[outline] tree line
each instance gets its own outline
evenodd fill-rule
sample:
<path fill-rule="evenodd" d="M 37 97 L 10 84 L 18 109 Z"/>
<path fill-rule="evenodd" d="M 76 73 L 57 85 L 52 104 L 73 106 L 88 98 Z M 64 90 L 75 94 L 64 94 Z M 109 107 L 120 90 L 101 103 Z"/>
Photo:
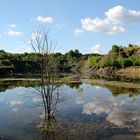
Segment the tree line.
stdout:
<path fill-rule="evenodd" d="M 125 68 L 131 66 L 140 66 L 140 46 L 131 44 L 130 43 L 127 47 L 123 46 L 115 45 L 112 46 L 112 48 L 107 55 L 96 54 L 90 53 L 92 54 L 83 54 L 78 50 L 71 50 L 67 53 L 63 54 L 59 52 L 48 54 L 51 55 L 52 60 L 54 57 L 56 61 L 57 61 L 56 66 L 59 73 L 70 73 L 74 72 L 81 73 L 83 72 L 85 68 L 95 68 L 97 69 L 107 67 L 111 67 L 113 66 L 119 69 L 121 68 Z M 43 54 L 39 53 L 24 53 L 20 54 L 16 53 L 10 53 L 3 51 L 5 50 L 0 50 L 0 76 L 2 77 L 8 76 L 12 76 L 18 74 L 24 74 L 26 75 L 30 73 L 31 74 L 38 74 L 39 72 L 39 64 L 37 64 L 42 62 L 37 62 L 37 58 L 41 55 Z"/>

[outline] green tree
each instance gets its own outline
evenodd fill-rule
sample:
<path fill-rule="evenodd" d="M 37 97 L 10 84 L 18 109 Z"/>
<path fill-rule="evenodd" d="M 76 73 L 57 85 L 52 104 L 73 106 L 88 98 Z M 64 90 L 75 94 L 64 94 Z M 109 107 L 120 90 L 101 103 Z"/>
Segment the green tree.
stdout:
<path fill-rule="evenodd" d="M 113 45 L 111 51 L 108 53 L 118 53 L 120 49 L 121 48 L 117 45 Z"/>
<path fill-rule="evenodd" d="M 90 58 L 89 56 L 86 64 L 88 67 L 98 67 L 98 62 L 100 61 L 101 57 L 99 56 L 91 56 Z"/>
<path fill-rule="evenodd" d="M 118 60 L 119 66 L 122 68 L 124 68 L 125 64 L 125 58 L 124 58 L 121 56 L 119 56 L 117 60 Z"/>

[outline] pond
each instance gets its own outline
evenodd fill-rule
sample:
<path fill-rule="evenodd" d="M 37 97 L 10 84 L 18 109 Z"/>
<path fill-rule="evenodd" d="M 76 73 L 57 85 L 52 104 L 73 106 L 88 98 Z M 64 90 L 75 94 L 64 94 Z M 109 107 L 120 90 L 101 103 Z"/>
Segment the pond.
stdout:
<path fill-rule="evenodd" d="M 63 100 L 57 104 L 57 107 L 54 115 L 54 119 L 44 124 L 44 109 L 42 105 L 42 98 L 41 98 L 35 94 L 36 91 L 34 87 L 27 87 L 15 86 L 10 89 L 7 88 L 5 91 L 0 91 L 0 140 L 113 140 L 136 139 L 140 139 L 140 96 L 138 93 L 131 96 L 125 91 L 125 93 L 114 95 L 112 90 L 106 87 L 84 83 L 69 83 L 68 85 L 64 84 L 60 86 L 61 90 L 61 95 L 63 98 Z M 46 125 L 47 129 L 42 129 L 42 124 Z"/>

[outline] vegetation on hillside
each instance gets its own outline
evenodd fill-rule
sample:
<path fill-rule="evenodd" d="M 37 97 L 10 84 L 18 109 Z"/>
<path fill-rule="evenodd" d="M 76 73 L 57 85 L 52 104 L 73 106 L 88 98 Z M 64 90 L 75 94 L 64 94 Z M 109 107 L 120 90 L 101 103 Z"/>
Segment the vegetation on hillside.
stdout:
<path fill-rule="evenodd" d="M 92 57 L 94 56 L 88 58 L 87 62 L 87 66 L 90 67 L 100 68 L 109 67 L 113 66 L 117 68 L 125 68 L 131 66 L 140 66 L 140 47 L 136 45 L 129 44 L 128 47 L 119 46 L 117 45 L 113 45 L 112 48 L 107 55 L 103 56 L 96 56 Z"/>
<path fill-rule="evenodd" d="M 49 54 L 57 60 L 57 66 L 58 72 L 62 73 L 66 73 L 77 72 L 77 73 L 82 72 L 86 69 L 98 69 L 108 67 L 114 67 L 117 69 L 125 68 L 131 66 L 140 66 L 140 46 L 136 45 L 129 44 L 128 47 L 119 46 L 117 45 L 113 45 L 112 48 L 107 55 L 93 54 L 83 54 L 78 51 L 80 50 L 71 50 L 68 52 L 64 54 L 58 53 L 59 52 L 55 53 Z M 38 69 L 39 65 L 37 61 L 38 56 L 42 54 L 36 53 L 22 53 L 24 54 L 10 53 L 3 51 L 5 50 L 0 50 L 0 77 L 11 76 L 15 74 L 38 74 Z"/>

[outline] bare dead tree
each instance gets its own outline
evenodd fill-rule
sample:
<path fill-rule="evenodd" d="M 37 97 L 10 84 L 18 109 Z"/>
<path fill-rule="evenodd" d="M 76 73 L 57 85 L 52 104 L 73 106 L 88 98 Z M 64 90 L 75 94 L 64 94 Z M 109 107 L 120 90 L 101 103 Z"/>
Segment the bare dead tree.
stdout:
<path fill-rule="evenodd" d="M 40 96 L 41 96 L 43 103 L 45 111 L 45 119 L 49 120 L 53 118 L 56 108 L 57 104 L 62 100 L 60 96 L 60 90 L 58 84 L 55 83 L 56 80 L 54 79 L 56 78 L 58 74 L 57 65 L 57 61 L 55 57 L 53 55 L 54 52 L 57 44 L 51 41 L 49 37 L 49 30 L 45 30 L 47 29 L 44 27 L 42 28 L 37 30 L 32 33 L 31 44 L 32 47 L 36 54 L 36 60 L 38 72 L 37 78 L 39 78 L 39 86 L 35 88 L 37 92 L 36 94 Z"/>

